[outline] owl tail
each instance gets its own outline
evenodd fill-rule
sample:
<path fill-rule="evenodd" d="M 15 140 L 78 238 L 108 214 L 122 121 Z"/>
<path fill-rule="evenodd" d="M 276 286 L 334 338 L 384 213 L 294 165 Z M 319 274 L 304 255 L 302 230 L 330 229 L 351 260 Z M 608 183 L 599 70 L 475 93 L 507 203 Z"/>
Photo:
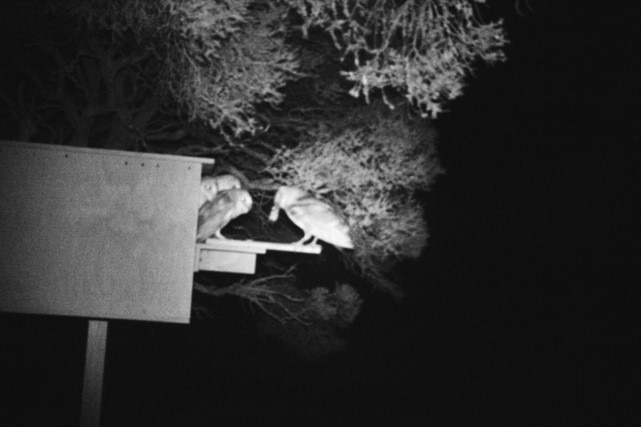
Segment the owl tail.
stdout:
<path fill-rule="evenodd" d="M 346 227 L 338 227 L 334 228 L 330 228 L 318 230 L 315 231 L 315 236 L 322 240 L 335 246 L 341 248 L 350 249 L 354 249 L 353 243 L 349 235 L 349 229 Z"/>
<path fill-rule="evenodd" d="M 346 234 L 342 235 L 333 236 L 332 240 L 334 241 L 328 242 L 338 247 L 344 248 L 347 249 L 354 249 L 354 246 L 352 241 L 350 237 L 345 233 Z"/>

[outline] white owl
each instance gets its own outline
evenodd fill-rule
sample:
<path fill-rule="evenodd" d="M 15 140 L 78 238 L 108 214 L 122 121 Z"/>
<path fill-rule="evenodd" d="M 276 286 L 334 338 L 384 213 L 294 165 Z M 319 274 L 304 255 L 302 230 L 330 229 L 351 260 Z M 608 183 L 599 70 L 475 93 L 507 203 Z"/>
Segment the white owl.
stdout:
<path fill-rule="evenodd" d="M 212 177 L 208 176 L 201 179 L 200 190 L 199 208 L 203 206 L 206 202 L 211 202 L 219 192 L 232 189 L 238 189 L 242 188 L 241 182 L 235 175 L 228 174 Z"/>
<path fill-rule="evenodd" d="M 313 236 L 312 245 L 319 239 L 339 247 L 350 249 L 354 247 L 349 234 L 349 228 L 346 223 L 330 205 L 313 197 L 300 188 L 283 186 L 278 189 L 275 196 L 274 203 L 268 219 L 273 222 L 277 221 L 280 209 L 284 210 L 293 223 L 303 230 L 304 236 L 295 244 L 302 244 Z"/>
<path fill-rule="evenodd" d="M 232 189 L 220 191 L 213 200 L 205 202 L 199 210 L 198 219 L 197 241 L 202 242 L 212 236 L 221 239 L 227 239 L 221 234 L 221 230 L 232 220 L 241 215 L 248 213 L 252 207 L 252 199 L 250 195 L 246 190 L 233 188 Z"/>

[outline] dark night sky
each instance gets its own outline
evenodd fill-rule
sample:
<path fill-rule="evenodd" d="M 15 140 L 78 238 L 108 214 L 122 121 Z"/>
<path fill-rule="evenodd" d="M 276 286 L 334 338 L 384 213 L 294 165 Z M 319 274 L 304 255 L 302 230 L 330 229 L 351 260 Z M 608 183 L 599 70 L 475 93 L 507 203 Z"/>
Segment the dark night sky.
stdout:
<path fill-rule="evenodd" d="M 530 0 L 533 10 L 522 16 L 515 15 L 511 0 L 506 7 L 510 40 L 507 63 L 479 70 L 466 92 L 437 122 L 441 132 L 440 152 L 448 172 L 426 200 L 432 237 L 424 260 L 410 272 L 421 285 L 404 303 L 394 306 L 376 300 L 367 306 L 356 325 L 352 349 L 344 356 L 320 365 L 306 366 L 282 359 L 282 354 L 259 345 L 250 316 L 229 314 L 216 333 L 193 326 L 158 325 L 152 328 L 135 322 L 111 322 L 104 410 L 106 425 L 251 425 L 272 421 L 287 425 L 330 425 L 531 426 L 632 425 L 638 411 L 631 404 L 628 352 L 637 333 L 629 321 L 630 286 L 638 283 L 626 274 L 628 264 L 637 253 L 624 243 L 635 229 L 626 227 L 625 214 L 631 210 L 634 181 L 627 175 L 627 164 L 639 151 L 625 125 L 632 112 L 632 81 L 625 61 L 639 50 L 631 48 L 632 11 L 606 9 L 604 1 L 592 7 L 580 2 Z M 0 335 L 7 344 L 0 355 L 13 363 L 9 381 L 0 380 L 4 401 L 15 408 L 26 399 L 37 409 L 24 413 L 25 420 L 55 420 L 73 417 L 79 402 L 85 323 L 76 319 L 28 318 L 2 315 Z"/>

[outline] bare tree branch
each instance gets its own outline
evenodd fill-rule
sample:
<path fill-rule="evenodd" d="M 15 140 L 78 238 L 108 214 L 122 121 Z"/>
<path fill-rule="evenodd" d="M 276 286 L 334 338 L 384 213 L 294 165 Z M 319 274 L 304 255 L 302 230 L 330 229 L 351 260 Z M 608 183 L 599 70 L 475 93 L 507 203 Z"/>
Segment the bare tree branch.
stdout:
<path fill-rule="evenodd" d="M 250 281 L 242 280 L 226 287 L 222 287 L 206 286 L 194 280 L 194 289 L 199 292 L 212 296 L 218 297 L 228 295 L 234 295 L 249 300 L 250 303 L 257 307 L 266 314 L 283 324 L 290 321 L 294 321 L 304 325 L 311 324 L 301 313 L 304 311 L 305 298 L 292 296 L 292 294 L 278 289 L 278 286 L 284 281 L 290 281 L 294 278 L 293 273 L 295 266 L 291 266 L 285 273 L 256 278 Z M 298 313 L 293 307 L 299 306 Z"/>

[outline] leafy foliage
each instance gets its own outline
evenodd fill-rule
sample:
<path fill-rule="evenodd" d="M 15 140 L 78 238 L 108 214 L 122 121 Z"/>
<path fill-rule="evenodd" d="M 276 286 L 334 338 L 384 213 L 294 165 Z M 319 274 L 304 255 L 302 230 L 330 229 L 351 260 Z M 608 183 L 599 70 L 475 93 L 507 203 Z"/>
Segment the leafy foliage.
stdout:
<path fill-rule="evenodd" d="M 445 101 L 458 97 L 462 92 L 464 78 L 476 60 L 491 62 L 502 60 L 502 48 L 506 42 L 501 22 L 483 23 L 475 15 L 475 5 L 485 0 L 285 0 L 274 2 L 259 0 L 160 0 L 155 3 L 138 0 L 113 2 L 68 0 L 75 12 L 91 25 L 119 34 L 132 34 L 139 43 L 149 46 L 163 64 L 161 78 L 165 88 L 174 96 L 192 119 L 203 120 L 228 135 L 238 136 L 246 132 L 254 133 L 261 126 L 256 117 L 256 105 L 266 103 L 275 106 L 284 101 L 282 90 L 287 83 L 302 77 L 299 52 L 286 42 L 294 37 L 294 29 L 298 27 L 306 38 L 313 29 L 319 29 L 330 36 L 343 67 L 342 76 L 353 84 L 350 94 L 356 97 L 363 95 L 368 102 L 373 89 L 379 89 L 390 106 L 385 90 L 398 91 L 424 115 L 438 115 Z"/>
<path fill-rule="evenodd" d="M 17 41 L 18 52 L 11 55 L 5 69 L 7 82 L 16 82 L 21 91 L 11 93 L 10 84 L 5 85 L 0 96 L 4 102 L 0 109 L 9 111 L 18 128 L 12 134 L 18 139 L 69 145 L 141 151 L 156 151 L 155 141 L 180 141 L 190 132 L 180 116 L 176 114 L 175 104 L 158 86 L 158 63 L 150 52 L 140 46 L 131 43 L 127 37 L 95 32 L 83 25 L 74 28 L 64 24 L 75 18 L 67 10 L 52 6 L 37 13 L 29 13 L 45 28 L 39 32 L 34 30 Z M 50 27 L 44 24 L 51 21 Z"/>
<path fill-rule="evenodd" d="M 250 303 L 249 307 L 256 310 L 259 320 L 259 330 L 263 336 L 274 339 L 291 352 L 308 361 L 316 361 L 346 349 L 348 331 L 358 316 L 363 301 L 356 289 L 351 285 L 344 283 L 318 285 L 307 283 L 301 284 L 291 269 L 282 273 L 227 283 L 218 276 L 215 285 L 198 280 L 194 283 L 195 289 L 204 295 L 217 296 L 234 295 L 242 298 Z M 198 305 L 194 308 L 200 318 L 205 319 L 210 315 L 202 305 Z"/>
<path fill-rule="evenodd" d="M 353 111 L 346 120 L 331 129 L 324 125 L 317 127 L 308 139 L 291 148 L 280 148 L 267 170 L 278 184 L 301 187 L 318 197 L 330 202 L 343 212 L 350 227 L 355 246 L 354 259 L 363 272 L 386 286 L 392 286 L 383 279 L 385 271 L 397 260 L 419 257 L 426 243 L 428 234 L 421 207 L 415 197 L 415 191 L 428 190 L 436 177 L 443 172 L 436 155 L 435 134 L 403 117 L 399 112 L 390 113 L 378 104 Z"/>
<path fill-rule="evenodd" d="M 299 76 L 295 49 L 285 43 L 287 31 L 284 18 L 288 9 L 270 2 L 226 0 L 222 1 L 196 0 L 183 1 L 163 0 L 153 3 L 142 0 L 94 1 L 72 1 L 73 10 L 90 25 L 121 35 L 130 34 L 140 43 L 149 47 L 162 63 L 160 78 L 164 88 L 177 100 L 191 120 L 199 119 L 229 136 L 236 136 L 246 132 L 253 133 L 260 126 L 255 117 L 255 105 L 261 103 L 276 105 L 282 101 L 283 93 L 279 91 L 289 80 Z"/>
<path fill-rule="evenodd" d="M 462 93 L 463 79 L 476 59 L 492 62 L 502 59 L 501 47 L 506 43 L 500 22 L 483 24 L 475 17 L 474 4 L 484 0 L 333 0 L 289 0 L 303 18 L 302 31 L 307 33 L 310 27 L 320 26 L 331 35 L 333 42 L 344 58 L 352 58 L 355 69 L 342 72 L 346 79 L 354 83 L 350 93 L 356 97 L 361 94 L 368 100 L 372 90 L 391 88 L 398 90 L 425 115 L 429 114 L 436 116 L 442 109 L 442 102 L 457 97 Z"/>
<path fill-rule="evenodd" d="M 306 297 L 299 312 L 306 322 L 291 323 L 285 328 L 272 318 L 266 319 L 261 324 L 261 330 L 264 335 L 273 337 L 286 347 L 308 361 L 315 361 L 345 350 L 348 342 L 347 337 L 347 331 L 351 326 L 359 313 L 362 301 L 357 291 L 351 286 L 347 284 L 338 284 L 331 290 L 324 287 L 316 287 L 306 293 Z"/>
<path fill-rule="evenodd" d="M 351 325 L 358 315 L 362 301 L 359 294 L 354 288 L 347 284 L 338 284 L 333 292 L 325 288 L 313 288 L 306 310 L 313 314 L 313 316 L 318 317 L 325 321 L 331 321 L 335 323 L 339 326 L 344 326 Z"/>
<path fill-rule="evenodd" d="M 334 123 L 344 115 L 346 109 L 353 108 L 363 102 L 348 95 L 349 83 L 339 75 L 342 65 L 339 56 L 330 38 L 320 31 L 315 31 L 306 37 L 293 35 L 289 38 L 298 48 L 300 69 L 302 76 L 298 79 L 290 81 L 284 88 L 285 97 L 277 107 L 262 105 L 257 109 L 260 121 L 269 124 L 269 131 L 261 136 L 278 146 L 295 144 L 308 136 L 313 128 L 310 123 L 318 124 L 322 122 L 330 124 Z"/>

